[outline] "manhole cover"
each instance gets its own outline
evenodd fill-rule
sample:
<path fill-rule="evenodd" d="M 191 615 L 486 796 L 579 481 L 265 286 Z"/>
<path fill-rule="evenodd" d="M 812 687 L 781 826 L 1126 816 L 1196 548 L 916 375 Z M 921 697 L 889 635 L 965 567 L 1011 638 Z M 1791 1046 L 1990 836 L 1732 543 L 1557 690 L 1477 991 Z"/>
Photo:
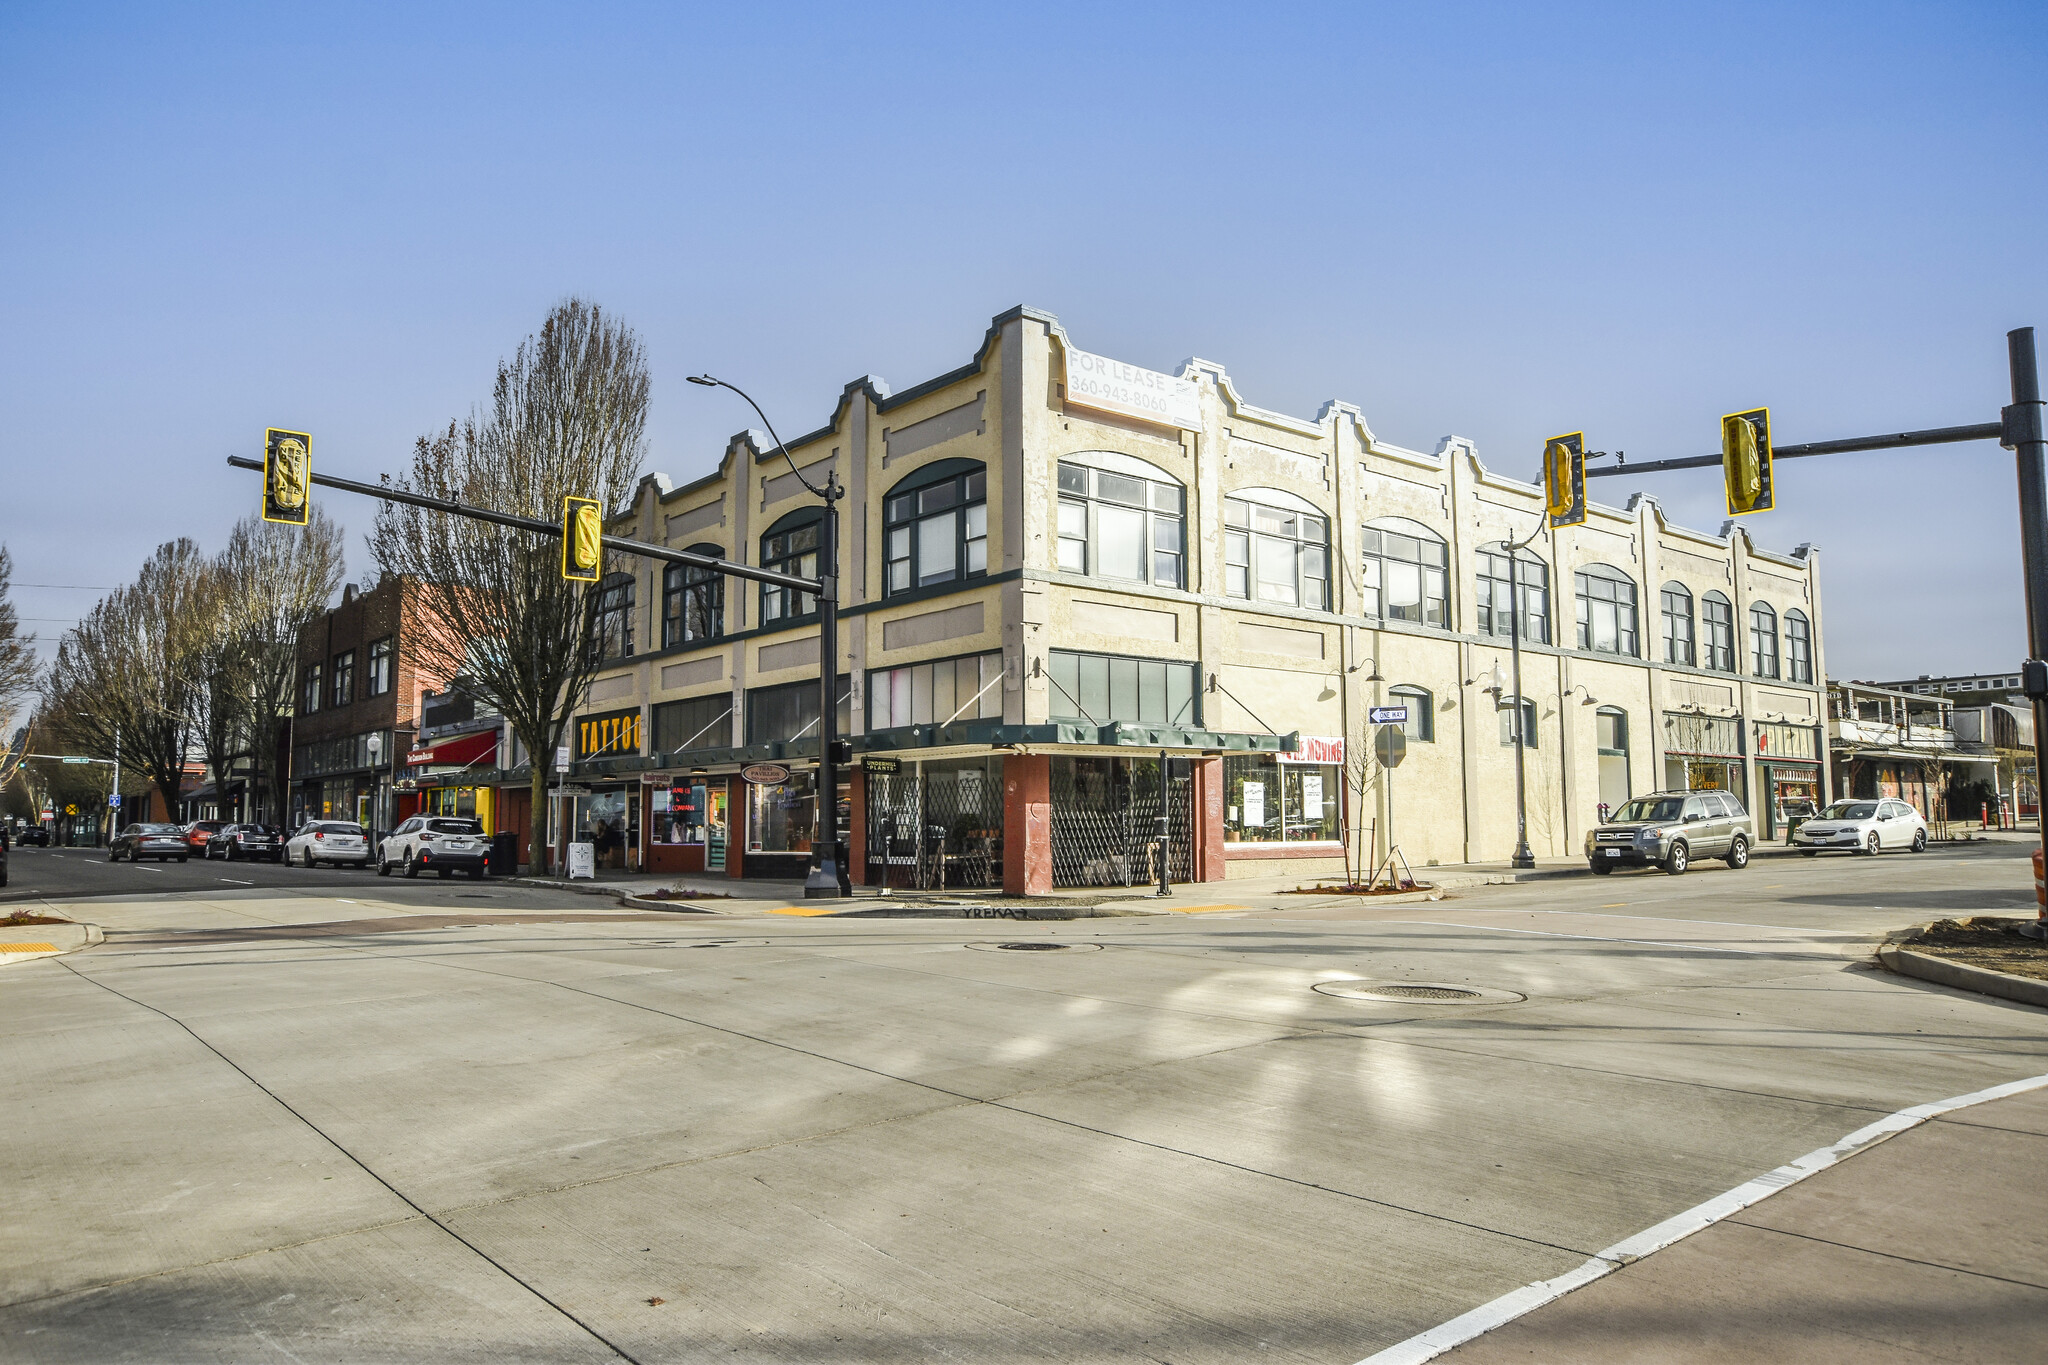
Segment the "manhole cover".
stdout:
<path fill-rule="evenodd" d="M 1367 1001 L 1452 1004 L 1483 1004 L 1512 1003 L 1525 1000 L 1526 996 L 1516 992 L 1489 988 L 1459 986 L 1441 983 L 1376 982 L 1369 981 L 1330 981 L 1316 984 L 1313 988 L 1318 993 L 1339 998 Z"/>
<path fill-rule="evenodd" d="M 1049 951 L 1100 951 L 1102 944 L 1090 942 L 1066 942 L 1050 940 L 995 942 L 969 943 L 963 946 L 980 951 L 1044 952 Z"/>

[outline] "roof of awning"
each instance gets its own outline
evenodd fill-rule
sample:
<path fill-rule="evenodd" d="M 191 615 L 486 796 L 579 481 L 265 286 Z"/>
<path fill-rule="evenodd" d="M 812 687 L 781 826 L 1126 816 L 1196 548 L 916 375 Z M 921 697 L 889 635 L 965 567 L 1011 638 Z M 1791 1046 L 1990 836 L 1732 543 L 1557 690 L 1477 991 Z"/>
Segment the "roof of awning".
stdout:
<path fill-rule="evenodd" d="M 499 741 L 499 731 L 494 729 L 444 740 L 427 747 L 413 749 L 406 756 L 407 766 L 467 767 L 494 755 Z"/>

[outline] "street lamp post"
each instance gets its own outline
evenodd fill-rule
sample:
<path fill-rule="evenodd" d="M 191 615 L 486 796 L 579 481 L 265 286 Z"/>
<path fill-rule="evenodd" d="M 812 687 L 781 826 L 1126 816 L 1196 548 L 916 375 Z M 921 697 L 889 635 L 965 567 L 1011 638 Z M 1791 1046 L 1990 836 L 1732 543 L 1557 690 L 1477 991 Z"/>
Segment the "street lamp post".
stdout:
<path fill-rule="evenodd" d="M 826 504 L 818 535 L 818 609 L 820 632 L 820 692 L 819 755 L 816 786 L 817 834 L 813 841 L 812 866 L 805 883 L 805 898 L 851 897 L 850 876 L 840 844 L 837 799 L 838 776 L 837 663 L 839 654 L 837 634 L 837 502 L 846 491 L 837 484 L 835 471 L 828 470 L 822 490 L 806 479 L 758 403 L 736 386 L 705 374 L 686 376 L 693 384 L 730 389 L 750 404 L 801 484 Z"/>
<path fill-rule="evenodd" d="M 1506 543 L 1508 567 L 1513 705 L 1511 732 L 1514 738 L 1517 820 L 1517 843 L 1511 858 L 1511 867 L 1521 870 L 1534 869 L 1535 861 L 1527 839 L 1527 823 L 1525 781 L 1525 756 L 1526 738 L 1520 651 L 1521 615 L 1519 599 L 1519 566 L 1517 555 L 1540 536 L 1544 525 L 1540 522 L 1525 540 Z"/>

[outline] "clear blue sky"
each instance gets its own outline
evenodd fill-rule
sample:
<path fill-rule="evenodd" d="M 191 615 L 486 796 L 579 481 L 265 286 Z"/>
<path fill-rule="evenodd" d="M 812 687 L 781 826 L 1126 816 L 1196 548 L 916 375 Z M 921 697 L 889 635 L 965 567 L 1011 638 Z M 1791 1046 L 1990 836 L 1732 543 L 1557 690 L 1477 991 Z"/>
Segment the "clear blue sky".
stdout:
<path fill-rule="evenodd" d="M 787 434 L 821 424 L 844 381 L 871 371 L 902 387 L 966 360 L 992 314 L 1019 302 L 1055 311 L 1086 348 L 1163 370 L 1194 354 L 1226 364 L 1250 402 L 1308 416 L 1328 396 L 1359 402 L 1383 438 L 1429 450 L 1447 432 L 1473 437 L 1492 466 L 1527 474 L 1546 434 L 1571 428 L 1642 459 L 1714 450 L 1720 413 L 1768 402 L 1781 442 L 1994 419 L 2006 398 L 2004 330 L 2048 321 L 2048 5 L 1354 5 L 192 6 L 7 5 L 0 22 L 0 528 L 23 583 L 113 585 L 176 533 L 215 549 L 255 492 L 221 457 L 254 452 L 266 424 L 310 429 L 321 468 L 367 475 L 401 467 L 412 441 L 485 397 L 494 363 L 569 292 L 599 300 L 642 331 L 656 366 L 650 465 L 681 481 L 703 473 L 747 416 L 731 397 L 681 382 L 705 368 L 751 388 Z M 1850 677 L 2010 668 L 2024 652 L 2011 456 L 1986 445 L 1787 463 L 1777 512 L 1748 522 L 1763 546 L 1822 546 L 1831 672 Z M 1721 524 L 1712 472 L 1643 479 L 1689 525 Z M 20 588 L 24 617 L 75 617 L 92 593 Z M 368 507 L 335 498 L 359 573 Z M 1595 485 L 1618 503 L 1634 482 Z"/>

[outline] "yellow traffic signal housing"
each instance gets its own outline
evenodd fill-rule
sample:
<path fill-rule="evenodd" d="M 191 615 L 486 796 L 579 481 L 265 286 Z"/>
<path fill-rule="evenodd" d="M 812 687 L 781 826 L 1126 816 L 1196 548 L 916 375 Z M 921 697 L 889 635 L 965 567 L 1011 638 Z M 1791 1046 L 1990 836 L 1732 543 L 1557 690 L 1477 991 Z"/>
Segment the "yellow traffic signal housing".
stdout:
<path fill-rule="evenodd" d="M 563 501 L 562 534 L 562 575 L 566 580 L 595 583 L 601 576 L 602 550 L 602 518 L 599 504 L 596 500 L 566 495 Z"/>
<path fill-rule="evenodd" d="M 1549 524 L 1552 529 L 1584 524 L 1587 513 L 1583 432 L 1551 437 L 1545 443 L 1543 462 L 1544 484 Z"/>
<path fill-rule="evenodd" d="M 1773 460 L 1768 408 L 1760 408 L 1724 416 L 1722 420 L 1723 458 L 1729 516 L 1736 516 L 1774 510 Z"/>
<path fill-rule="evenodd" d="M 309 434 L 267 428 L 265 449 L 263 520 L 305 526 L 309 520 L 311 479 L 310 440 Z"/>

